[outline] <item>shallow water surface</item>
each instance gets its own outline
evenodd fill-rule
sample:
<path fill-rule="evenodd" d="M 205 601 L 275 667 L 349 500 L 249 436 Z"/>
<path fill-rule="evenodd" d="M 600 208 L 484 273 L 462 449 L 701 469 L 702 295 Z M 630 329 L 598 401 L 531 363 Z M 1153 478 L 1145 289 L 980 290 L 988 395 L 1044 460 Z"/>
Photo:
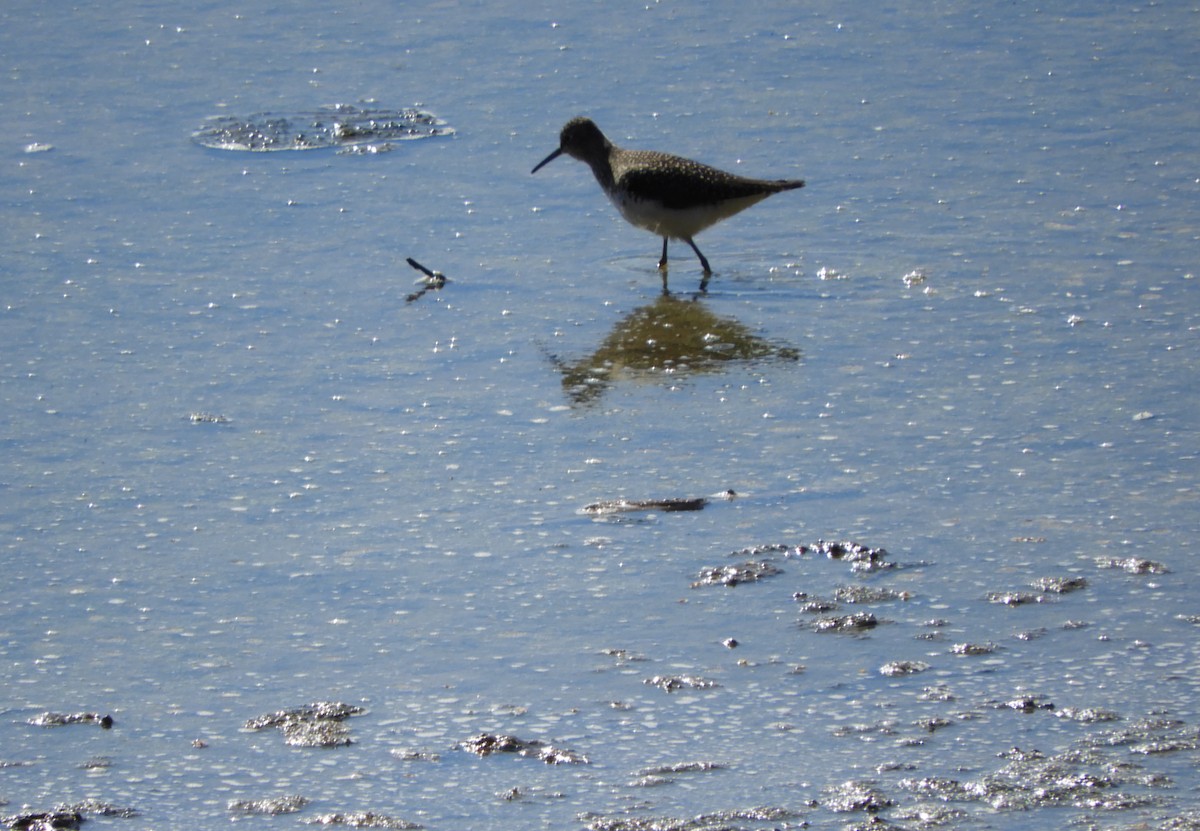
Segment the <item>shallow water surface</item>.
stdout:
<path fill-rule="evenodd" d="M 152 3 L 60 12 L 18 1 L 2 10 L 6 269 L 0 318 L 0 535 L 8 576 L 0 600 L 0 816 L 77 806 L 96 828 L 296 827 L 364 812 L 430 828 L 853 828 L 880 818 L 896 828 L 1188 828 L 1197 818 L 1196 476 L 1197 186 L 1197 11 L 1175 6 L 900 5 L 886 10 L 754 1 L 729 12 L 667 2 L 613 9 L 520 4 L 190 9 Z M 656 239 L 621 222 L 583 166 L 566 159 L 530 177 L 568 118 L 584 112 L 626 146 L 668 150 L 752 175 L 807 178 L 805 190 L 777 196 L 699 237 L 716 272 L 703 295 L 696 261 L 677 243 L 663 296 Z M 238 153 L 199 147 L 190 136 L 211 117 L 315 111 L 334 104 L 434 111 L 455 134 L 363 152 Z M 245 727 L 254 718 L 324 700 L 365 708 L 341 723 L 350 745 L 293 747 L 280 730 Z M 557 766 L 509 752 L 477 756 L 464 742 L 507 734 L 587 758 Z M 592 502 L 704 498 L 703 510 L 583 511 Z M 45 713 L 112 715 L 115 725 L 42 726 Z M 411 257 L 450 278 L 416 299 Z M 270 816 L 244 806 L 291 796 L 297 811 Z M 881 550 L 873 561 L 844 556 L 849 542 Z"/>

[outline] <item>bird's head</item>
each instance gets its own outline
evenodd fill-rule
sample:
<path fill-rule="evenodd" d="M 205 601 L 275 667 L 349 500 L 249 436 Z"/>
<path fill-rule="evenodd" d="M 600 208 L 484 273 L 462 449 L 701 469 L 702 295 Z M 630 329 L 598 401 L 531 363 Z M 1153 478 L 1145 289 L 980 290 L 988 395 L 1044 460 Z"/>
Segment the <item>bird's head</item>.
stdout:
<path fill-rule="evenodd" d="M 538 164 L 531 172 L 535 173 L 541 168 L 564 153 L 576 159 L 590 163 L 594 159 L 599 158 L 611 148 L 611 144 L 591 119 L 580 116 L 568 121 L 561 130 L 559 147 Z"/>

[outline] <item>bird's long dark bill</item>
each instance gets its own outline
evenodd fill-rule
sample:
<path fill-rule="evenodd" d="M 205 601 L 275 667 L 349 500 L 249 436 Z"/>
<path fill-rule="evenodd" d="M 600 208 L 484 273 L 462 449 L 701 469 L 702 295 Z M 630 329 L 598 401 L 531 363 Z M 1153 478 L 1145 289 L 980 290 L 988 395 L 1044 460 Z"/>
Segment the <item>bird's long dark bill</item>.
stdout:
<path fill-rule="evenodd" d="M 530 174 L 535 173 L 544 166 L 562 154 L 563 152 L 562 148 L 560 147 L 547 156 L 544 160 L 534 167 Z"/>

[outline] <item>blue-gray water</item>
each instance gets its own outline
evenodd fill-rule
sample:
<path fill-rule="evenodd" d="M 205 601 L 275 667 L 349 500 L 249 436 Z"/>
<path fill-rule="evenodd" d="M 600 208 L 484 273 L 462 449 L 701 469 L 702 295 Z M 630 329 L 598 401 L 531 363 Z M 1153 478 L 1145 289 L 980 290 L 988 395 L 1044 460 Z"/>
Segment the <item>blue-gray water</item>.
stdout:
<path fill-rule="evenodd" d="M 1198 821 L 1197 487 L 1200 186 L 1200 12 L 1187 4 L 823 3 L 653 4 L 111 4 L 69 9 L 15 0 L 1 9 L 0 539 L 6 572 L 0 599 L 0 815 L 99 800 L 139 816 L 88 818 L 95 828 L 294 828 L 328 812 L 372 811 L 436 829 L 579 828 L 618 817 L 677 818 L 770 805 L 795 812 L 774 827 L 842 828 L 869 820 L 866 811 L 837 812 L 843 782 L 874 783 L 896 828 L 1125 829 Z M 658 241 L 618 219 L 584 166 L 565 158 L 530 176 L 568 118 L 583 112 L 625 146 L 666 149 L 749 174 L 809 181 L 698 237 L 716 272 L 705 298 L 693 299 L 700 270 L 684 244 L 672 246 L 671 300 L 659 299 Z M 206 118 L 363 102 L 433 110 L 458 132 L 372 155 L 224 152 L 189 139 Z M 611 344 L 631 321 L 672 309 L 697 340 L 723 326 L 770 356 L 646 369 Z M 752 585 L 690 588 L 704 568 L 742 562 L 741 548 L 821 539 L 884 547 L 896 568 L 862 576 L 840 560 L 762 553 L 784 572 Z M 277 731 L 244 731 L 246 719 L 320 699 L 367 707 L 348 723 L 355 744 L 327 751 L 287 747 Z M 1002 779 L 1014 747 L 1062 760 L 1069 771 L 1028 796 L 1032 806 L 921 791 L 923 777 L 977 784 Z M 795 597 L 860 585 L 904 594 L 866 607 L 883 623 L 862 637 L 816 633 Z M 455 745 L 485 730 L 548 742 L 589 756 L 588 766 L 471 755 Z M 742 495 L 697 511 L 595 519 L 579 510 L 597 499 L 700 497 L 731 489 Z M 1044 578 L 1085 578 L 1085 588 L 1014 607 L 988 599 Z M 291 794 L 312 800 L 297 814 L 242 818 L 228 804 Z M 111 713 L 115 728 L 29 726 L 43 711 Z M 409 256 L 446 273 L 453 282 L 413 303 Z M 720 687 L 669 693 L 643 682 L 667 674 L 704 677 Z M 721 766 L 650 786 L 646 770 L 698 760 Z M 879 668 L 891 660 L 924 661 L 924 673 L 889 678 Z M 1168 570 L 1136 574 L 1103 565 L 1139 557 Z M 581 386 L 563 376 L 604 360 L 613 367 Z M 953 654 L 960 644 L 998 647 L 986 655 Z M 1078 776 L 1120 779 L 1081 790 Z M 1028 696 L 1032 712 L 997 705 Z"/>

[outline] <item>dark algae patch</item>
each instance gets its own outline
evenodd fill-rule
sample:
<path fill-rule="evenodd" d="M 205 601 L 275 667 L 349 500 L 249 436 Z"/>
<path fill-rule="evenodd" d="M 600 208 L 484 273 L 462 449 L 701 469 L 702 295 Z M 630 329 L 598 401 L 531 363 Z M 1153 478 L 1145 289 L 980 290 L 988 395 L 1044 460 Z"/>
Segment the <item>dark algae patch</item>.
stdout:
<path fill-rule="evenodd" d="M 859 612 L 851 614 L 819 618 L 811 623 L 813 631 L 821 633 L 842 633 L 859 634 L 875 628 L 880 623 L 873 613 L 865 612 Z"/>
<path fill-rule="evenodd" d="M 1107 821 L 1115 811 L 1137 814 L 1124 828 L 1188 829 L 1187 816 L 1171 815 L 1171 795 L 1182 787 L 1167 760 L 1187 760 L 1200 750 L 1200 729 L 1160 707 L 1150 715 L 1125 713 L 1083 686 L 1030 688 L 1008 668 L 1056 638 L 1091 637 L 1089 625 L 1070 618 L 1085 611 L 1104 581 L 1140 586 L 1170 572 L 1138 561 L 1095 561 L 1095 573 L 1016 577 L 1016 590 L 975 591 L 957 608 L 937 597 L 936 566 L 895 562 L 883 547 L 846 540 L 820 540 L 810 543 L 767 543 L 725 551 L 729 561 L 701 568 L 670 563 L 666 579 L 694 589 L 675 608 L 729 608 L 737 615 L 764 599 L 781 625 L 773 631 L 747 625 L 745 630 L 696 629 L 695 654 L 630 635 L 640 649 L 588 644 L 580 655 L 600 658 L 615 687 L 593 701 L 573 702 L 569 717 L 650 722 L 672 707 L 693 714 L 698 724 L 728 716 L 732 725 L 765 694 L 781 712 L 764 723 L 783 743 L 816 729 L 836 759 L 861 745 L 862 764 L 852 769 L 808 757 L 797 764 L 795 794 L 763 798 L 779 804 L 682 816 L 652 808 L 673 792 L 726 789 L 757 762 L 739 755 L 734 732 L 730 755 L 706 746 L 698 760 L 651 763 L 684 746 L 685 732 L 666 744 L 647 731 L 640 752 L 614 770 L 610 746 L 597 739 L 594 755 L 506 732 L 480 732 L 455 744 L 450 758 L 426 750 L 384 749 L 388 762 L 405 777 L 455 775 L 467 752 L 483 760 L 502 755 L 557 765 L 593 765 L 575 770 L 466 760 L 487 775 L 550 776 L 549 782 L 503 780 L 490 790 L 500 811 L 532 811 L 553 801 L 576 798 L 572 787 L 595 776 L 609 777 L 629 812 L 599 812 L 610 802 L 580 804 L 577 827 L 595 831 L 783 831 L 824 827 L 926 831 L 1011 822 L 996 814 L 1068 809 Z M 251 793 L 217 803 L 235 823 L 289 822 L 317 827 L 417 829 L 421 826 L 395 816 L 393 801 L 358 812 L 297 792 L 283 780 L 278 793 Z M 335 700 L 320 700 L 257 715 L 241 723 L 245 730 L 278 730 L 290 747 L 335 748 L 352 744 L 349 725 L 365 708 Z M 3 828 L 76 828 L 93 818 L 136 815 L 98 803 L 64 803 L 51 810 L 25 808 L 4 818 Z M 38 727 L 113 726 L 103 713 L 45 711 L 25 721 Z M 665 511 L 694 499 L 620 500 L 594 503 L 595 512 Z M 390 712 L 360 748 L 329 757 L 335 767 L 394 739 L 395 716 Z M 983 763 L 964 764 L 960 747 L 1008 736 Z M 107 748 L 86 765 L 104 777 L 122 769 L 122 757 Z M 794 689 L 804 708 L 781 705 L 770 679 Z M 824 701 L 834 718 L 805 721 L 807 701 Z M 856 675 L 849 677 L 828 655 L 852 654 Z M 66 732 L 65 739 L 105 741 L 87 730 Z M 525 706 L 509 705 L 503 715 L 520 720 Z M 1185 634 L 1195 622 L 1182 617 L 1170 623 Z M 525 817 L 509 816 L 503 826 L 520 827 Z M 997 621 L 1015 621 L 1006 631 L 996 631 Z M 980 570 L 984 589 L 995 572 Z M 569 735 L 590 735 L 575 722 Z"/>
<path fill-rule="evenodd" d="M 800 815 L 790 810 L 777 807 L 761 807 L 743 810 L 730 810 L 701 814 L 693 817 L 584 815 L 581 819 L 586 822 L 588 831 L 771 831 L 782 828 L 803 828 L 804 824 L 798 822 Z"/>
<path fill-rule="evenodd" d="M 691 675 L 657 675 L 644 680 L 645 685 L 657 687 L 669 693 L 687 689 L 698 690 L 713 689 L 721 686 L 718 682 L 709 679 Z"/>
<path fill-rule="evenodd" d="M 826 789 L 821 801 L 826 808 L 835 813 L 865 812 L 874 814 L 893 805 L 893 800 L 885 795 L 876 785 L 876 783 L 868 780 L 851 780 L 830 786 Z"/>
<path fill-rule="evenodd" d="M 421 825 L 385 815 L 366 811 L 346 813 L 328 813 L 319 815 L 307 821 L 309 825 L 330 826 L 352 828 L 369 828 L 396 829 L 400 831 L 412 831 L 423 828 Z"/>
<path fill-rule="evenodd" d="M 44 727 L 58 727 L 72 725 L 95 725 L 107 730 L 112 728 L 115 722 L 111 715 L 86 712 L 65 714 L 54 712 L 44 712 L 28 720 L 29 725 Z"/>
<path fill-rule="evenodd" d="M 898 784 L 901 789 L 921 797 L 946 802 L 980 802 L 997 811 L 1026 811 L 1041 808 L 1068 806 L 1100 811 L 1119 811 L 1154 804 L 1154 790 L 1169 787 L 1170 783 L 1158 776 L 1141 772 L 1136 766 L 1114 764 L 1114 759 L 1080 748 L 1052 754 L 1013 748 L 1002 755 L 999 768 L 975 778 L 963 780 L 945 777 L 922 777 L 901 779 Z"/>
<path fill-rule="evenodd" d="M 604 515 L 637 512 L 659 511 L 663 512 L 694 511 L 702 510 L 709 502 L 706 498 L 629 499 L 618 498 L 591 503 L 582 507 L 582 513 L 599 516 Z"/>
<path fill-rule="evenodd" d="M 322 701 L 299 707 L 277 711 L 250 719 L 244 725 L 246 729 L 257 730 L 275 728 L 283 732 L 285 744 L 301 747 L 321 747 L 328 748 L 348 745 L 352 743 L 348 727 L 343 723 L 346 719 L 365 712 L 364 708 L 337 702 Z"/>
<path fill-rule="evenodd" d="M 732 587 L 744 583 L 755 582 L 782 573 L 781 569 L 767 561 L 748 561 L 740 564 L 711 567 L 701 571 L 696 581 L 691 584 L 693 588 L 708 586 L 721 586 Z"/>
<path fill-rule="evenodd" d="M 54 829 L 64 829 L 68 831 L 80 828 L 85 819 L 81 813 L 72 809 L 66 808 L 50 811 L 15 815 L 2 818 L 6 827 L 15 831 L 50 831 Z"/>
<path fill-rule="evenodd" d="M 322 701 L 298 707 L 277 711 L 250 719 L 245 724 L 245 728 L 256 730 L 271 727 L 283 727 L 298 721 L 340 721 L 365 712 L 364 708 L 337 702 L 328 702 Z"/>
<path fill-rule="evenodd" d="M 555 747 L 537 740 L 526 740 L 510 735 L 483 733 L 463 741 L 460 745 L 463 749 L 482 757 L 500 753 L 509 753 L 528 758 L 534 758 L 549 764 L 588 764 L 587 757 L 573 751 Z"/>
<path fill-rule="evenodd" d="M 3 827 L 17 831 L 54 831 L 78 829 L 85 823 L 90 816 L 119 818 L 126 819 L 139 816 L 139 812 L 130 808 L 116 806 L 97 800 L 88 800 L 70 805 L 59 805 L 49 811 L 33 811 L 0 817 L 0 823 Z"/>
<path fill-rule="evenodd" d="M 231 801 L 228 805 L 228 809 L 231 814 L 256 815 L 263 815 L 274 816 L 299 812 L 309 804 L 309 799 L 299 795 L 287 795 L 278 797 L 266 798 L 255 800 L 239 800 Z"/>

